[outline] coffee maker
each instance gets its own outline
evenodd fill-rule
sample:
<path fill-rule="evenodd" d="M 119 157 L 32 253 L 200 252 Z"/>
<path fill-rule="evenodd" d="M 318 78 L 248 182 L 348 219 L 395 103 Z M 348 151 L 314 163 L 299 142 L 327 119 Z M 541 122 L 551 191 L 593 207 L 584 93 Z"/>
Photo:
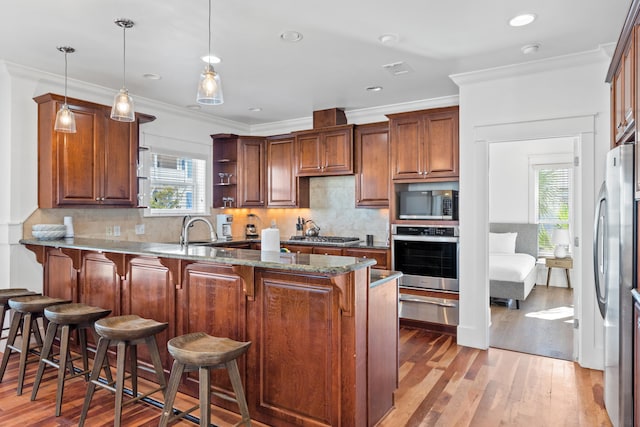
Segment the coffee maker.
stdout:
<path fill-rule="evenodd" d="M 256 226 L 255 225 L 252 221 L 253 218 L 258 217 L 254 214 L 248 214 L 248 218 L 250 219 L 250 222 L 246 224 L 245 230 L 245 234 L 246 238 L 250 239 L 259 237 Z"/>
<path fill-rule="evenodd" d="M 232 229 L 233 215 L 225 214 L 218 214 L 216 217 L 216 229 L 217 235 L 219 240 L 232 240 Z"/>

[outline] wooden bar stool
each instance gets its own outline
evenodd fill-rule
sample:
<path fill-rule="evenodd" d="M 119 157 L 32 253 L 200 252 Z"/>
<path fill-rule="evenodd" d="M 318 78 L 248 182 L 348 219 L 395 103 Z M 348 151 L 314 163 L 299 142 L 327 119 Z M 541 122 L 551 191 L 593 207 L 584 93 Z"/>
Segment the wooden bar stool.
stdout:
<path fill-rule="evenodd" d="M 96 321 L 109 315 L 112 311 L 97 307 L 94 307 L 79 303 L 53 305 L 44 309 L 44 314 L 49 322 L 40 358 L 40 362 L 32 390 L 31 401 L 36 400 L 39 387 L 46 366 L 50 365 L 58 369 L 56 402 L 56 416 L 60 415 L 65 380 L 71 379 L 80 376 L 84 376 L 87 382 L 89 378 L 88 353 L 86 330 L 91 330 L 95 336 L 94 325 Z M 77 330 L 81 355 L 72 358 L 69 347 L 70 335 L 73 330 Z M 59 331 L 60 333 L 59 355 L 52 354 L 52 345 Z M 76 373 L 74 368 L 73 361 L 82 358 L 83 367 L 82 371 Z M 110 370 L 108 363 L 103 365 L 106 377 L 112 381 Z M 65 376 L 67 368 L 69 369 L 69 375 Z M 58 362 L 53 358 L 59 356 Z"/>
<path fill-rule="evenodd" d="M 159 426 L 164 427 L 170 422 L 182 418 L 199 407 L 200 411 L 200 426 L 210 426 L 210 397 L 211 393 L 226 400 L 235 401 L 239 406 L 242 419 L 236 426 L 243 424 L 250 426 L 251 421 L 239 371 L 236 359 L 247 351 L 252 342 L 240 342 L 225 338 L 214 337 L 202 332 L 198 332 L 172 338 L 167 344 L 169 353 L 175 358 L 173 365 L 166 395 L 164 407 Z M 199 370 L 199 405 L 173 415 L 173 405 L 183 372 L 195 371 Z M 232 384 L 236 399 L 232 399 L 227 395 L 211 391 L 210 384 L 210 370 L 226 368 Z"/>
<path fill-rule="evenodd" d="M 5 338 L 6 340 L 7 336 L 1 336 L 4 331 L 10 329 L 4 327 L 5 316 L 7 312 L 10 308 L 8 303 L 9 299 L 22 296 L 35 295 L 41 295 L 37 293 L 23 288 L 13 288 L 11 289 L 1 289 L 0 292 L 0 340 Z"/>
<path fill-rule="evenodd" d="M 19 370 L 17 391 L 17 395 L 21 395 L 23 386 L 25 372 L 27 363 L 38 360 L 27 361 L 29 353 L 38 354 L 35 350 L 42 347 L 43 343 L 38 324 L 38 318 L 42 318 L 44 309 L 52 305 L 71 302 L 67 300 L 39 295 L 28 295 L 9 299 L 8 303 L 10 308 L 14 311 L 5 350 L 0 367 L 0 382 L 2 381 L 8 362 L 10 356 L 14 351 L 20 354 Z M 22 341 L 20 347 L 15 346 L 15 340 L 18 334 L 19 327 L 22 331 Z M 31 340 L 31 334 L 32 332 L 37 345 L 30 348 Z"/>
<path fill-rule="evenodd" d="M 161 390 L 165 395 L 166 389 L 166 382 L 155 336 L 167 328 L 168 323 L 142 318 L 136 315 L 123 315 L 125 316 L 111 317 L 101 319 L 95 322 L 95 330 L 100 337 L 81 415 L 79 422 L 79 427 L 84 425 L 94 391 L 97 385 L 115 393 L 115 407 L 114 426 L 119 427 L 121 423 L 122 407 L 126 404 L 133 403 Z M 160 387 L 145 393 L 138 393 L 137 386 L 137 369 L 147 369 L 137 364 L 137 345 L 143 343 L 147 345 Z M 107 355 L 107 351 L 109 346 L 117 346 L 116 380 L 105 383 L 99 381 L 99 373 Z M 131 379 L 133 398 L 123 403 L 124 382 L 127 378 Z M 126 375 L 125 368 L 126 350 L 129 349 L 131 375 Z"/>

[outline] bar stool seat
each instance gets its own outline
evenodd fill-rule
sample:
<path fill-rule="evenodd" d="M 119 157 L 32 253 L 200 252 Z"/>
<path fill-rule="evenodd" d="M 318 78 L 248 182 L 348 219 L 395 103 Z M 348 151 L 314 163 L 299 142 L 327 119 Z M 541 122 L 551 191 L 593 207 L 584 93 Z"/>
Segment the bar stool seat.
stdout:
<path fill-rule="evenodd" d="M 251 421 L 239 371 L 237 365 L 237 358 L 246 352 L 250 346 L 252 342 L 240 342 L 227 338 L 214 337 L 202 332 L 197 332 L 172 338 L 167 344 L 168 350 L 175 360 L 173 364 L 163 411 L 160 421 L 159 426 L 164 427 L 170 422 L 182 418 L 199 407 L 200 411 L 200 426 L 210 426 L 210 393 L 227 400 L 235 401 L 238 405 L 243 419 L 237 425 L 244 424 L 251 426 Z M 195 371 L 199 370 L 199 405 L 173 415 L 173 405 L 183 372 Z M 235 399 L 223 394 L 211 391 L 210 384 L 210 369 L 223 369 L 227 369 L 235 395 Z"/>
<path fill-rule="evenodd" d="M 2 381 L 8 362 L 9 358 L 13 352 L 20 353 L 19 372 L 18 378 L 17 395 L 21 395 L 23 387 L 26 364 L 32 361 L 37 361 L 36 359 L 29 361 L 28 356 L 30 353 L 39 355 L 35 350 L 42 347 L 43 343 L 38 324 L 37 319 L 43 317 L 44 309 L 50 306 L 70 302 L 69 300 L 39 295 L 30 295 L 8 299 L 9 306 L 14 312 L 13 314 L 6 346 L 0 367 L 0 382 Z M 19 327 L 22 331 L 22 342 L 20 347 L 15 346 L 15 340 L 18 334 Z M 31 332 L 36 342 L 35 346 L 30 348 L 31 340 Z"/>
<path fill-rule="evenodd" d="M 32 295 L 40 295 L 40 294 L 30 290 L 23 288 L 11 288 L 9 289 L 1 289 L 0 292 L 0 339 L 6 339 L 6 336 L 1 336 L 2 332 L 9 329 L 4 327 L 5 316 L 7 312 L 10 308 L 8 303 L 9 299 L 17 297 Z"/>
<path fill-rule="evenodd" d="M 40 362 L 32 390 L 31 401 L 36 400 L 38 389 L 47 364 L 58 369 L 56 401 L 56 416 L 60 416 L 65 381 L 80 376 L 84 376 L 87 382 L 89 378 L 88 353 L 86 332 L 87 328 L 92 331 L 95 339 L 94 322 L 109 315 L 112 311 L 79 303 L 53 305 L 45 308 L 44 313 L 49 322 L 40 358 Z M 72 358 L 70 353 L 69 344 L 71 330 L 77 330 L 80 348 L 80 356 Z M 60 350 L 58 355 L 53 355 L 51 351 L 54 339 L 60 331 Z M 82 371 L 76 373 L 73 361 L 82 358 L 83 366 Z M 110 382 L 112 379 L 108 364 L 104 365 L 105 373 Z M 70 371 L 68 376 L 64 376 L 67 369 Z M 53 358 L 59 356 L 58 362 Z"/>
<path fill-rule="evenodd" d="M 136 315 L 126 315 L 122 316 L 102 318 L 94 323 L 95 329 L 100 337 L 92 370 L 78 426 L 83 426 L 85 422 L 89 408 L 96 386 L 115 392 L 115 405 L 114 426 L 119 427 L 121 423 L 122 407 L 127 404 L 135 402 L 159 391 L 166 392 L 166 381 L 156 341 L 155 335 L 168 327 L 168 323 L 142 318 Z M 158 380 L 159 387 L 144 393 L 138 393 L 137 386 L 137 369 L 147 369 L 137 364 L 137 344 L 146 344 L 151 357 L 155 373 Z M 104 383 L 98 380 L 101 368 L 106 361 L 108 346 L 117 346 L 116 380 Z M 132 398 L 123 403 L 123 399 L 125 379 L 131 379 Z M 125 364 L 127 349 L 129 350 L 130 364 L 130 375 L 126 375 Z"/>

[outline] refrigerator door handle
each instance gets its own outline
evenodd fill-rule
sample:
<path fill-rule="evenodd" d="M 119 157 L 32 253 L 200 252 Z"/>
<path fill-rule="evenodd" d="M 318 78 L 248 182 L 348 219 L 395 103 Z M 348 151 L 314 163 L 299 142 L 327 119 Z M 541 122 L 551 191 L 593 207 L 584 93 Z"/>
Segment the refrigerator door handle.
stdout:
<path fill-rule="evenodd" d="M 594 223 L 593 253 L 594 277 L 596 296 L 599 310 L 604 319 L 605 316 L 608 293 L 607 287 L 604 288 L 604 295 L 601 291 L 601 283 L 604 283 L 604 277 L 606 277 L 606 271 L 608 267 L 605 262 L 606 256 L 607 228 L 604 224 L 604 219 L 603 212 L 606 212 L 606 205 L 607 201 L 606 192 L 606 183 L 602 183 L 596 204 L 596 209 Z M 601 241 L 599 239 L 601 228 L 603 232 Z M 602 247 L 602 254 L 600 254 L 600 247 Z M 599 242 L 602 242 L 602 246 L 600 246 Z M 603 211 L 603 204 L 605 208 Z"/>

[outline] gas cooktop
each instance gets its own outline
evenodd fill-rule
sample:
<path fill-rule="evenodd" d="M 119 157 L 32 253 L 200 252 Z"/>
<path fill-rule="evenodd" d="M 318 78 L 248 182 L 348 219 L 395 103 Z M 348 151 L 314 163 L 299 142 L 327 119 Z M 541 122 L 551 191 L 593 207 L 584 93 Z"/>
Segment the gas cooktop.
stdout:
<path fill-rule="evenodd" d="M 289 241 L 302 241 L 306 242 L 329 243 L 342 243 L 357 242 L 361 240 L 357 237 L 350 237 L 328 236 L 316 236 L 312 237 L 308 236 L 291 236 Z"/>

